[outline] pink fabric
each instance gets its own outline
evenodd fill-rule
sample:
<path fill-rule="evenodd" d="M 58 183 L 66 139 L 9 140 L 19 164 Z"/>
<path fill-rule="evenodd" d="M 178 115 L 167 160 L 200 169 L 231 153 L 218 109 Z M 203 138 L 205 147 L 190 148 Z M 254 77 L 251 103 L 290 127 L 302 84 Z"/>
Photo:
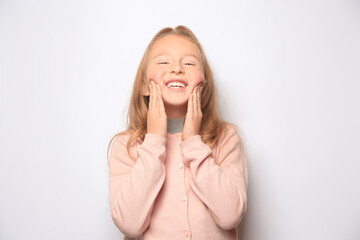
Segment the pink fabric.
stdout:
<path fill-rule="evenodd" d="M 112 145 L 109 165 L 110 171 L 110 200 L 111 214 L 114 222 L 127 239 L 162 240 L 191 239 L 200 240 L 204 239 L 233 240 L 237 239 L 236 227 L 240 222 L 246 211 L 247 205 L 247 163 L 242 141 L 235 128 L 229 127 L 219 144 L 212 150 L 203 142 L 200 135 L 192 136 L 185 141 L 181 141 L 181 134 L 167 134 L 167 138 L 152 134 L 146 134 L 143 142 L 133 142 L 130 149 L 131 153 L 138 159 L 136 163 L 129 157 L 126 148 L 129 135 L 121 135 L 115 138 Z"/>

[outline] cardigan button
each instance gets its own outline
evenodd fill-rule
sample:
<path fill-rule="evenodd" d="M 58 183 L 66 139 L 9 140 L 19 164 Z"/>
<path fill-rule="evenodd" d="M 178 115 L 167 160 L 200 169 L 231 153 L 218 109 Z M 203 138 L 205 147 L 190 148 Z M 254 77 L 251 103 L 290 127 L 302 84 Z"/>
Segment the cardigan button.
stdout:
<path fill-rule="evenodd" d="M 181 163 L 177 166 L 181 169 L 185 166 L 183 165 L 185 164 Z"/>
<path fill-rule="evenodd" d="M 184 232 L 184 236 L 188 238 L 189 236 L 190 238 L 190 232 L 186 230 Z"/>
<path fill-rule="evenodd" d="M 184 195 L 181 199 L 184 203 L 187 199 Z"/>

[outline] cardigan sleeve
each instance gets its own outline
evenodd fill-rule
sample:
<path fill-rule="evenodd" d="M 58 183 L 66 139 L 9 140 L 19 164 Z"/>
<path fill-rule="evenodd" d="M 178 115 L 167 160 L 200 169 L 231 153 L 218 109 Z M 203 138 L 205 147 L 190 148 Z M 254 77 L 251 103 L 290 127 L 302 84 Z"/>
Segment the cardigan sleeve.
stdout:
<path fill-rule="evenodd" d="M 219 144 L 219 150 L 216 159 L 213 158 L 213 150 L 206 145 L 202 140 L 200 135 L 196 135 L 189 138 L 181 143 L 184 164 L 189 167 L 191 172 L 190 185 L 193 190 L 208 208 L 217 225 L 223 229 L 228 230 L 234 228 L 238 225 L 245 214 L 247 206 L 247 164 L 243 145 L 240 137 L 235 128 L 230 127 Z"/>
<path fill-rule="evenodd" d="M 124 235 L 131 238 L 138 238 L 146 229 L 150 222 L 154 202 L 165 180 L 165 167 L 164 163 L 166 155 L 166 138 L 153 134 L 146 134 L 143 143 L 134 148 L 131 154 L 137 157 L 136 163 L 129 157 L 126 146 L 129 136 L 125 135 L 121 135 L 115 138 L 112 145 L 109 163 L 109 198 L 112 218 L 115 224 Z"/>

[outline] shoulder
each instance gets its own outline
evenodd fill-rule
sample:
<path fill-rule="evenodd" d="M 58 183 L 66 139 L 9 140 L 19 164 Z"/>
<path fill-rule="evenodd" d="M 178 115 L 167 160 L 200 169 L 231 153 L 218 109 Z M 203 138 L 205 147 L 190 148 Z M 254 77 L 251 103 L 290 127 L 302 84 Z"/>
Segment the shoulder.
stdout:
<path fill-rule="evenodd" d="M 225 145 L 230 142 L 237 143 L 242 143 L 242 139 L 239 133 L 239 129 L 238 128 L 235 124 L 229 123 L 224 123 L 223 131 L 220 138 L 219 139 L 219 147 L 221 147 Z"/>
<path fill-rule="evenodd" d="M 113 144 L 118 145 L 124 145 L 126 146 L 129 140 L 133 135 L 133 134 L 134 133 L 127 130 L 116 134 L 112 139 Z M 137 144 L 141 141 L 139 137 L 138 139 L 135 139 L 132 141 L 130 146 L 133 146 Z"/>
<path fill-rule="evenodd" d="M 121 132 L 114 135 L 111 140 L 108 147 L 108 162 L 110 167 L 114 166 L 118 163 L 126 164 L 130 166 L 134 163 L 133 157 L 137 158 L 137 152 L 136 150 L 139 143 L 139 139 L 133 139 L 135 140 L 131 141 L 129 146 L 128 148 L 128 143 L 132 135 L 130 132 L 126 131 L 122 132 Z"/>
<path fill-rule="evenodd" d="M 234 124 L 230 123 L 224 123 L 223 130 L 216 145 L 213 150 L 214 150 L 214 156 L 218 164 L 220 163 L 221 159 L 219 159 L 219 157 L 230 152 L 244 152 L 244 148 L 242 139 L 239 133 L 238 127 Z"/>
<path fill-rule="evenodd" d="M 110 149 L 110 152 L 115 152 L 122 151 L 128 147 L 128 143 L 131 137 L 132 137 L 132 133 L 129 131 L 124 131 L 114 135 L 111 139 L 108 148 L 109 151 Z M 140 139 L 135 139 L 130 143 L 129 150 L 131 151 L 140 143 Z"/>

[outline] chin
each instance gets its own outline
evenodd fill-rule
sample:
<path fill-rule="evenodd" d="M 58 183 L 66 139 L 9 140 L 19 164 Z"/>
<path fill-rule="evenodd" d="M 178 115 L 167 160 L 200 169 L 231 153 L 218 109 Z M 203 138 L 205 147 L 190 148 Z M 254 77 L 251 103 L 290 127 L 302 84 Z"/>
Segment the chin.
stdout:
<path fill-rule="evenodd" d="M 168 105 L 173 106 L 180 106 L 187 105 L 188 101 L 188 99 L 184 100 L 176 100 L 178 101 L 174 100 L 168 101 L 164 101 L 164 104 L 170 106 Z"/>
<path fill-rule="evenodd" d="M 163 96 L 163 98 L 164 104 L 174 106 L 181 106 L 188 103 L 189 97 L 187 93 L 183 94 L 185 93 L 173 94 L 169 94 L 165 93 Z"/>

